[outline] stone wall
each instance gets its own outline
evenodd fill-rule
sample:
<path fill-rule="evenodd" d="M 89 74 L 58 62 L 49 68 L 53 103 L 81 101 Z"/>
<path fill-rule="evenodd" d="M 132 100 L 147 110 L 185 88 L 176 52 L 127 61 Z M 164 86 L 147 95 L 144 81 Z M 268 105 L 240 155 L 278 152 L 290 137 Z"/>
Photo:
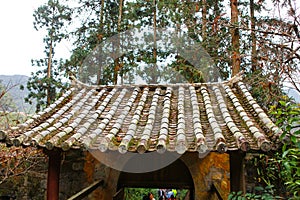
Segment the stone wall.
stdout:
<path fill-rule="evenodd" d="M 118 179 L 119 172 L 110 168 L 106 166 L 101 163 L 96 159 L 88 152 L 74 151 L 70 151 L 63 154 L 62 164 L 60 176 L 60 190 L 59 199 L 66 199 L 77 193 L 86 187 L 99 180 L 104 180 L 104 186 L 97 189 L 91 194 L 85 198 L 86 200 L 99 199 L 112 199 L 112 195 L 116 192 L 117 177 Z"/>
<path fill-rule="evenodd" d="M 5 199 L 9 199 L 26 200 L 30 199 L 31 200 L 44 200 L 46 196 L 47 174 L 47 163 L 45 159 L 41 159 L 41 160 L 36 167 L 37 168 L 32 169 L 24 174 L 14 177 L 9 178 L 7 181 L 0 185 L 0 200 Z"/>
<path fill-rule="evenodd" d="M 71 152 L 64 156 L 62 163 L 60 189 L 60 199 L 66 199 L 96 181 L 103 179 L 105 184 L 97 189 L 86 198 L 84 198 L 90 200 L 99 199 L 111 199 L 116 192 L 120 172 L 103 165 L 88 152 Z M 229 154 L 221 154 L 212 152 L 203 158 L 199 158 L 197 153 L 186 153 L 180 158 L 188 168 L 190 173 L 193 178 L 194 185 L 195 199 L 217 199 L 217 196 L 212 191 L 212 186 L 213 184 L 218 188 L 221 195 L 225 200 L 230 192 L 230 177 Z M 140 187 L 148 187 L 143 185 Z"/>
<path fill-rule="evenodd" d="M 60 190 L 59 199 L 64 200 L 70 197 L 96 181 L 104 180 L 104 185 L 96 190 L 84 199 L 86 200 L 103 199 L 103 200 L 112 199 L 113 195 L 117 192 L 117 188 L 120 172 L 110 168 L 101 163 L 88 152 L 76 151 L 69 151 L 63 153 L 61 164 L 60 181 Z M 226 200 L 230 190 L 229 155 L 211 152 L 203 158 L 199 158 L 197 153 L 186 153 L 180 158 L 187 167 L 190 173 L 193 178 L 195 199 L 218 199 L 211 189 L 213 184 L 219 188 L 222 197 Z M 0 186 L 0 195 L 9 195 L 14 196 L 19 200 L 27 200 L 26 199 L 39 200 L 45 199 L 46 195 L 47 177 L 47 163 L 44 163 L 45 170 L 44 173 L 38 173 L 34 172 L 26 174 L 26 176 L 20 177 L 17 182 L 9 183 Z M 173 176 L 180 176 L 181 173 L 177 173 Z M 141 185 L 141 187 L 147 187 L 147 185 Z"/>
<path fill-rule="evenodd" d="M 189 169 L 191 174 L 193 178 L 195 190 L 195 200 L 207 199 L 205 200 L 214 199 L 218 199 L 216 195 L 212 191 L 212 184 L 219 188 L 220 193 L 223 199 L 227 199 L 230 192 L 230 172 L 229 155 L 224 153 L 225 154 L 221 154 L 216 152 L 211 152 L 203 158 L 199 158 L 197 153 L 190 153 L 184 154 L 181 158 Z"/>

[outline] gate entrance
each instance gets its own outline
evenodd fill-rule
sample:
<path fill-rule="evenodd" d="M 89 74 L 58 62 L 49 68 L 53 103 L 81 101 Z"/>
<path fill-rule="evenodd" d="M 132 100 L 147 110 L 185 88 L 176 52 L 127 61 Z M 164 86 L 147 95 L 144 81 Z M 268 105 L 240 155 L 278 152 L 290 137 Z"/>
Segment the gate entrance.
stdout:
<path fill-rule="evenodd" d="M 159 170 L 151 172 L 143 173 L 135 173 L 121 172 L 119 177 L 118 184 L 118 191 L 123 191 L 125 187 L 132 188 L 157 188 L 157 189 L 161 188 L 184 189 L 188 189 L 190 194 L 188 199 L 194 199 L 194 186 L 193 179 L 189 170 L 184 163 L 178 158 L 176 161 L 169 165 Z M 116 199 L 124 199 L 124 192 Z"/>

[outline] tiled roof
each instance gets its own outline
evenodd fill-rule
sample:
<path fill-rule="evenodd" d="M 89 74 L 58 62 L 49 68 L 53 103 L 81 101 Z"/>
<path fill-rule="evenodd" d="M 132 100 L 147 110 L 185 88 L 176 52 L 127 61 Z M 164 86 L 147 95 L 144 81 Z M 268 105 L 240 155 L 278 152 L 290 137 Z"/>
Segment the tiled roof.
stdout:
<path fill-rule="evenodd" d="M 65 151 L 72 149 L 98 149 L 102 151 L 117 150 L 122 153 L 129 151 L 143 153 L 149 151 L 157 151 L 161 153 L 168 151 L 176 151 L 181 154 L 186 151 L 203 153 L 207 151 L 217 151 L 222 152 L 239 149 L 243 151 L 258 150 L 268 151 L 277 147 L 278 137 L 282 132 L 270 119 L 253 98 L 242 81 L 233 84 L 229 82 L 202 84 L 144 85 L 126 86 L 87 86 L 77 82 L 58 100 L 43 111 L 38 113 L 24 123 L 10 129 L 0 131 L 0 139 L 5 140 L 8 144 L 29 146 L 34 145 L 48 149 L 59 148 Z"/>

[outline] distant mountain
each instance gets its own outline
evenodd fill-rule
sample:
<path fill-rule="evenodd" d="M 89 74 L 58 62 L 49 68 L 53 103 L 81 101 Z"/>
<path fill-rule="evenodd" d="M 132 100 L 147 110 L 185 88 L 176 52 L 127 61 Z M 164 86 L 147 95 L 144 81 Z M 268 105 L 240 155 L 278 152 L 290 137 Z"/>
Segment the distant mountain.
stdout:
<path fill-rule="evenodd" d="M 33 112 L 35 108 L 35 105 L 31 105 L 27 103 L 25 103 L 24 98 L 28 96 L 29 92 L 29 91 L 26 87 L 27 82 L 29 78 L 28 76 L 22 75 L 0 75 L 0 81 L 2 85 L 6 88 L 10 88 L 8 91 L 8 92 L 11 96 L 13 98 L 14 102 L 16 105 L 18 110 L 22 112 Z M 22 90 L 20 89 L 20 85 L 24 85 L 25 86 L 24 88 L 26 89 Z"/>

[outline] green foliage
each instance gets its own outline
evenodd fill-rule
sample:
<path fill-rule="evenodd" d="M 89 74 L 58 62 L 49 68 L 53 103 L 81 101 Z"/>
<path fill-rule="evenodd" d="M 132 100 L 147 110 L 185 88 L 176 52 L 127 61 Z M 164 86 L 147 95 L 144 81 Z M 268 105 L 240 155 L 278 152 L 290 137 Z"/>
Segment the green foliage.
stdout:
<path fill-rule="evenodd" d="M 0 79 L 0 111 L 15 111 L 17 108 L 15 103 L 12 97 L 8 92 L 9 88 L 8 88 L 3 85 L 2 84 Z"/>
<path fill-rule="evenodd" d="M 256 187 L 261 187 L 274 186 L 274 194 L 284 196 L 288 195 L 286 186 L 284 184 L 284 180 L 282 177 L 281 172 L 283 169 L 281 165 L 280 164 L 279 159 L 278 152 L 272 152 L 274 153 L 253 155 L 253 156 L 246 160 L 246 166 L 248 174 L 248 181 L 254 183 Z M 248 191 L 254 193 L 256 192 L 255 188 L 253 191 Z"/>
<path fill-rule="evenodd" d="M 293 145 L 295 145 L 299 144 L 299 140 L 297 139 L 297 135 L 299 139 L 299 132 L 293 133 L 295 134 L 290 134 L 290 133 L 294 124 L 299 124 L 300 120 L 300 105 L 296 104 L 291 101 L 286 97 L 281 100 L 275 105 L 270 107 L 270 114 L 277 119 L 276 120 L 276 125 L 277 125 L 282 128 L 283 132 L 282 136 L 281 134 L 281 139 L 282 139 L 287 136 L 288 133 Z"/>
<path fill-rule="evenodd" d="M 47 4 L 40 7 L 35 13 L 35 29 L 46 29 L 48 35 L 45 39 L 46 48 L 45 52 L 48 58 L 50 47 L 65 38 L 72 38 L 74 42 L 71 57 L 65 62 L 52 67 L 53 72 L 62 75 L 75 75 L 84 82 L 94 84 L 132 83 L 136 74 L 148 83 L 160 82 L 177 82 L 173 75 L 167 75 L 174 70 L 191 82 L 205 82 L 202 77 L 188 72 L 190 68 L 186 66 L 184 59 L 176 59 L 173 63 L 160 68 L 155 65 L 161 60 L 167 60 L 172 53 L 178 57 L 177 52 L 169 52 L 164 49 L 152 47 L 137 53 L 132 52 L 103 65 L 99 63 L 85 63 L 86 58 L 91 54 L 100 43 L 119 33 L 134 28 L 149 27 L 172 29 L 179 35 L 187 34 L 194 41 L 199 42 L 213 60 L 223 79 L 230 78 L 233 53 L 230 36 L 233 26 L 239 26 L 240 38 L 241 67 L 250 75 L 248 81 L 252 86 L 252 93 L 265 108 L 279 100 L 275 97 L 282 95 L 281 86 L 283 78 L 282 73 L 290 72 L 296 70 L 298 66 L 299 56 L 295 54 L 294 46 L 286 47 L 285 43 L 293 44 L 295 36 L 292 22 L 283 21 L 274 17 L 266 17 L 259 13 L 268 9 L 264 0 L 252 5 L 255 11 L 255 17 L 249 14 L 249 1 L 239 1 L 240 19 L 237 24 L 232 25 L 229 16 L 224 14 L 228 11 L 228 4 L 221 1 L 207 0 L 204 5 L 202 1 L 182 1 L 168 0 L 152 2 L 140 0 L 132 1 L 126 0 L 122 1 L 108 0 L 103 1 L 79 0 L 73 8 L 67 7 L 72 5 L 69 1 L 65 1 L 66 5 L 56 0 L 49 0 Z M 36 97 L 41 105 L 45 104 L 44 96 L 50 93 L 51 98 L 55 98 L 54 91 L 55 87 L 51 87 L 52 82 L 63 88 L 55 74 L 43 80 L 44 68 L 49 62 L 49 58 L 41 62 L 34 61 L 34 65 L 44 67 L 34 75 L 28 87 L 34 92 L 34 85 L 38 91 L 26 101 Z M 120 48 L 136 40 L 141 36 L 134 36 L 127 41 L 120 39 L 116 42 L 121 44 Z M 255 35 L 249 34 L 254 31 L 249 29 L 249 23 L 254 20 Z M 71 19 L 76 19 L 77 23 L 68 27 Z M 201 71 L 202 75 L 207 76 L 206 72 Z M 252 63 L 254 56 L 257 63 Z M 256 46 L 256 52 L 251 52 Z M 158 74 L 165 74 L 160 78 Z M 69 27 L 68 33 L 64 30 Z M 272 30 L 282 31 L 276 33 Z M 39 84 L 39 80 L 45 84 Z M 49 90 L 45 93 L 45 87 Z M 275 6 L 279 2 L 274 2 Z M 195 68 L 200 66 L 191 66 Z M 288 7 L 285 3 L 283 6 Z"/>
<path fill-rule="evenodd" d="M 249 83 L 251 86 L 250 90 L 252 95 L 261 106 L 267 111 L 270 106 L 271 105 L 275 105 L 279 101 L 283 99 L 284 92 L 282 91 L 283 85 L 282 87 L 282 83 L 276 82 L 275 81 L 272 77 L 272 73 L 267 73 L 262 70 L 257 70 L 254 72 L 248 72 L 245 79 L 245 82 Z"/>
<path fill-rule="evenodd" d="M 17 112 L 13 112 L 17 110 L 16 106 L 13 99 L 8 92 L 9 89 L 11 89 L 11 87 L 9 88 L 3 86 L 0 80 L 0 129 L 4 130 L 10 126 L 14 126 L 19 123 L 23 121 L 26 117 L 23 113 Z"/>
<path fill-rule="evenodd" d="M 291 100 L 284 96 L 278 103 L 270 107 L 270 113 L 273 118 L 276 119 L 276 124 L 282 129 L 282 133 L 280 139 L 283 144 L 278 150 L 267 154 L 262 154 L 254 155 L 247 160 L 246 161 L 246 165 L 250 182 L 256 183 L 256 188 L 251 193 L 243 195 L 241 192 L 237 193 L 231 193 L 229 199 L 279 199 L 279 197 L 285 199 L 299 199 L 300 183 L 300 150 L 299 131 L 293 126 L 299 126 L 300 118 L 300 109 L 299 104 L 295 104 Z"/>
<path fill-rule="evenodd" d="M 59 62 L 54 61 L 52 64 L 52 73 L 51 77 L 47 77 L 47 76 L 44 69 L 39 70 L 34 73 L 30 74 L 33 75 L 29 78 L 26 86 L 29 91 L 29 93 L 27 97 L 25 97 L 25 102 L 32 104 L 33 102 L 33 98 L 36 102 L 36 110 L 37 112 L 44 108 L 48 105 L 47 100 L 47 95 L 49 95 L 52 103 L 56 98 L 60 96 L 63 91 L 67 88 L 67 83 L 62 80 L 63 76 L 59 73 L 60 69 L 59 69 L 63 64 L 62 60 Z M 47 59 L 42 59 L 38 61 L 32 61 L 32 65 L 36 66 L 39 68 L 45 68 L 47 64 Z M 50 92 L 48 94 L 47 92 L 48 88 Z M 22 89 L 25 87 L 23 86 L 20 88 Z"/>
<path fill-rule="evenodd" d="M 254 193 L 249 193 L 243 194 L 242 191 L 237 192 L 233 192 L 228 196 L 228 200 L 263 200 L 267 200 L 284 199 L 278 196 L 275 196 L 274 190 L 274 186 L 270 185 L 264 188 L 262 187 L 256 187 Z"/>
<path fill-rule="evenodd" d="M 136 200 L 140 200 L 144 198 L 142 197 L 146 195 L 150 192 L 152 192 L 156 200 L 157 198 L 158 200 L 157 193 L 157 189 L 145 188 L 125 188 L 125 199 Z"/>
<path fill-rule="evenodd" d="M 75 38 L 73 54 L 66 64 L 68 73 L 76 74 L 81 81 L 94 84 L 108 84 L 115 83 L 118 75 L 118 79 L 123 83 L 131 83 L 135 74 L 142 78 L 146 83 L 173 82 L 178 81 L 174 75 L 174 70 L 191 82 L 204 82 L 203 77 L 198 70 L 195 74 L 195 69 L 200 66 L 187 65 L 186 60 L 182 59 L 181 55 L 177 55 L 177 57 L 171 64 L 163 67 L 158 67 L 156 62 L 167 60 L 170 55 L 176 55 L 176 51 L 171 52 L 159 46 L 157 49 L 150 48 L 146 49 L 140 48 L 139 52 L 132 52 L 127 55 L 123 55 L 117 60 L 112 61 L 105 66 L 98 64 L 96 68 L 94 63 L 85 63 L 87 56 L 93 52 L 98 44 L 104 41 L 117 33 L 135 28 L 149 26 L 151 27 L 173 29 L 179 34 L 186 34 L 191 36 L 192 40 L 201 43 L 206 49 L 226 79 L 228 77 L 229 63 L 229 59 L 228 54 L 223 51 L 217 51 L 217 47 L 223 48 L 228 48 L 228 40 L 223 39 L 228 36 L 228 29 L 224 28 L 219 32 L 216 19 L 222 19 L 221 12 L 225 9 L 223 4 L 208 1 L 208 22 L 215 26 L 207 26 L 206 31 L 209 36 L 205 42 L 201 40 L 202 25 L 200 22 L 200 17 L 195 17 L 196 13 L 200 13 L 199 9 L 202 5 L 200 3 L 184 2 L 180 2 L 172 0 L 162 1 L 157 1 L 155 6 L 152 1 L 123 1 L 121 17 L 118 11 L 120 6 L 118 1 L 102 1 L 97 3 L 83 0 L 78 2 L 82 5 L 74 9 L 75 16 L 79 18 L 85 15 L 85 19 L 79 20 L 83 23 L 71 33 Z M 120 40 L 119 43 L 126 45 L 139 39 L 139 36 L 133 36 L 131 40 L 125 41 Z M 154 25 L 154 9 L 156 9 L 156 22 Z M 120 16 L 122 20 L 120 24 L 117 23 Z M 186 31 L 184 27 L 189 27 Z"/>
<path fill-rule="evenodd" d="M 60 95 L 61 90 L 65 89 L 66 85 L 62 82 L 61 77 L 61 73 L 61 69 L 63 65 L 62 60 L 58 60 L 54 58 L 55 52 L 55 46 L 64 39 L 68 37 L 68 34 L 65 33 L 64 29 L 67 24 L 70 24 L 72 11 L 70 8 L 65 5 L 61 4 L 58 0 L 48 0 L 47 4 L 42 5 L 35 10 L 33 15 L 35 20 L 34 23 L 34 27 L 37 31 L 43 29 L 47 31 L 43 41 L 45 45 L 45 58 L 38 59 L 36 60 L 32 60 L 32 65 L 37 67 L 40 69 L 32 74 L 28 81 L 27 87 L 30 92 L 27 98 L 25 98 L 25 102 L 32 103 L 32 99 L 36 99 L 37 103 L 36 111 L 40 111 L 44 107 L 54 101 L 56 97 Z"/>
<path fill-rule="evenodd" d="M 151 192 L 156 200 L 158 200 L 158 189 L 152 188 L 125 188 L 125 199 L 128 200 L 141 200 L 144 198 L 142 197 L 146 195 L 150 192 Z M 189 190 L 186 189 L 177 189 L 177 199 L 184 199 Z"/>
<path fill-rule="evenodd" d="M 16 112 L 0 112 L 0 129 L 4 130 L 9 127 L 16 126 L 16 125 L 21 123 L 24 122 L 25 119 L 27 119 L 27 117 L 24 113 Z"/>
<path fill-rule="evenodd" d="M 140 64 L 138 60 L 128 59 L 129 55 L 123 56 L 122 63 L 117 62 L 113 62 L 106 66 L 98 66 L 98 69 L 90 69 L 91 65 L 83 65 L 87 55 L 91 54 L 98 44 L 116 34 L 133 28 L 149 26 L 151 27 L 172 29 L 179 34 L 186 34 L 194 41 L 199 42 L 213 60 L 223 79 L 230 78 L 231 70 L 233 49 L 231 45 L 230 33 L 233 27 L 230 23 L 230 18 L 224 14 L 228 11 L 227 4 L 221 1 L 208 0 L 205 5 L 200 1 L 177 1 L 171 0 L 157 1 L 155 6 L 152 1 L 131 1 L 125 0 L 121 6 L 119 1 L 93 1 L 81 0 L 78 7 L 74 8 L 74 18 L 78 18 L 81 24 L 71 33 L 75 40 L 73 53 L 70 59 L 67 63 L 68 71 L 71 72 L 87 83 L 108 84 L 116 82 L 116 74 L 119 74 L 121 78 L 134 74 L 137 70 L 144 79 L 147 73 L 149 78 L 146 82 L 155 82 L 154 76 L 150 73 L 155 69 L 151 63 L 155 60 L 166 59 L 170 52 L 166 52 L 161 49 L 156 49 L 157 55 L 155 58 L 153 49 L 148 49 L 148 53 L 142 55 L 142 61 L 145 61 L 149 66 L 135 69 Z M 257 77 L 249 77 L 257 81 L 253 84 L 253 90 L 260 102 L 265 103 L 266 107 L 276 101 L 276 96 L 282 96 L 281 87 L 282 77 L 279 75 L 283 73 L 285 66 L 287 71 L 292 71 L 297 68 L 297 59 L 300 56 L 292 56 L 295 51 L 291 48 L 280 48 L 280 44 L 276 43 L 274 39 L 274 35 L 278 36 L 278 41 L 286 41 L 294 38 L 293 33 L 289 39 L 285 34 L 292 29 L 286 30 L 293 24 L 275 18 L 262 16 L 258 13 L 269 8 L 264 0 L 254 5 L 255 16 L 251 18 L 249 11 L 249 1 L 239 1 L 240 21 L 236 26 L 239 26 L 241 40 L 240 38 L 241 68 L 250 74 L 256 73 Z M 256 39 L 256 55 L 252 54 L 253 44 L 252 45 L 251 31 L 248 26 L 252 19 L 254 19 L 256 31 L 254 35 Z M 283 29 L 283 33 L 273 33 L 274 27 L 279 30 Z M 254 69 L 252 57 L 255 56 L 257 61 Z M 179 63 L 177 59 L 175 64 L 179 66 L 187 63 L 184 62 Z M 124 41 L 120 40 L 121 44 L 126 46 L 129 41 Z M 154 25 L 154 9 L 156 9 L 156 22 Z M 91 81 L 91 76 L 97 76 L 96 81 Z M 136 65 L 132 65 L 127 60 L 133 61 Z M 127 66 L 127 69 L 122 71 L 122 66 Z M 122 12 L 120 16 L 119 9 L 122 5 Z M 193 79 L 193 75 L 187 78 L 187 80 Z M 269 92 L 260 92 L 267 89 Z M 206 13 L 202 10 L 205 6 Z M 195 83 L 203 80 L 192 81 Z M 283 60 L 277 61 L 279 57 Z M 185 67 L 179 71 L 184 71 Z M 202 22 L 206 19 L 206 23 Z M 196 68 L 200 66 L 192 66 Z M 137 39 L 133 37 L 132 40 Z"/>
<path fill-rule="evenodd" d="M 298 198 L 300 195 L 300 135 L 300 131 L 295 128 L 295 132 L 293 129 L 293 126 L 299 126 L 300 122 L 300 105 L 293 103 L 289 101 L 279 101 L 276 106 L 271 107 L 271 113 L 277 120 L 276 124 L 282 128 L 283 132 L 280 138 L 285 141 L 285 142 L 282 148 L 282 151 L 278 153 L 278 161 L 282 169 L 280 172 L 280 174 L 288 191 L 292 197 L 290 198 Z"/>

